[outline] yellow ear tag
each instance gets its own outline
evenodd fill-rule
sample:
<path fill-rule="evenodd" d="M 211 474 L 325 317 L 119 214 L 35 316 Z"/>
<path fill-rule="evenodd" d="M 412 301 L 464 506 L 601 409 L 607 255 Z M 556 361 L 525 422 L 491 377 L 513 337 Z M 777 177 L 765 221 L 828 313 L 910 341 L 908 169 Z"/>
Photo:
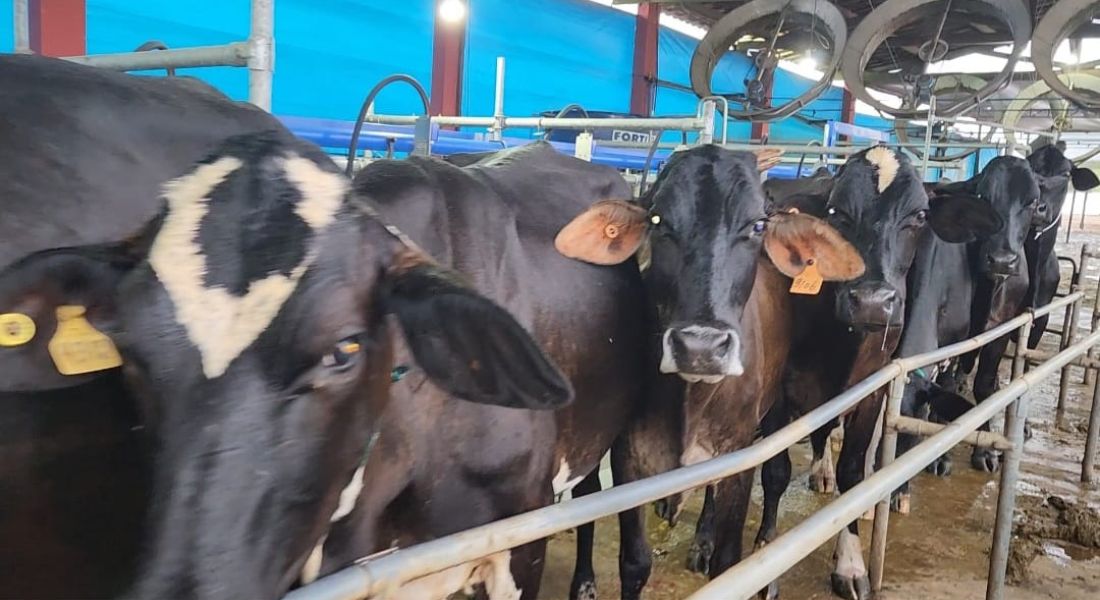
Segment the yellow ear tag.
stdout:
<path fill-rule="evenodd" d="M 793 294 L 810 295 L 817 295 L 820 291 L 823 281 L 814 261 L 812 259 L 807 261 L 807 265 L 804 269 L 793 281 L 789 291 Z"/>
<path fill-rule="evenodd" d="M 59 306 L 56 310 L 58 324 L 56 332 L 48 345 L 48 349 L 58 371 L 64 375 L 77 375 L 105 370 L 121 366 L 123 361 L 111 339 L 106 335 L 94 328 L 85 318 L 85 306 Z"/>
<path fill-rule="evenodd" d="M 0 347 L 11 347 L 23 345 L 32 340 L 36 332 L 36 326 L 33 320 L 26 315 L 18 313 L 6 313 L 0 315 Z"/>

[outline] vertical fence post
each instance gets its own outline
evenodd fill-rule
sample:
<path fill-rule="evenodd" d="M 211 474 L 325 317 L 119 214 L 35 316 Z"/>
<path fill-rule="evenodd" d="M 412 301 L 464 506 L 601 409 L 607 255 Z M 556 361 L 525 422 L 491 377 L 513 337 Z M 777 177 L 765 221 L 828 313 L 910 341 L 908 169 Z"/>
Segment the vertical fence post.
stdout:
<path fill-rule="evenodd" d="M 901 413 L 901 406 L 908 375 L 903 371 L 898 377 L 891 381 L 889 388 L 886 407 L 883 413 L 882 438 L 882 449 L 880 469 L 889 466 L 896 457 L 898 431 L 891 425 Z M 876 505 L 875 509 L 869 569 L 872 589 L 876 596 L 882 588 L 890 508 L 890 493 Z"/>
<path fill-rule="evenodd" d="M 1062 332 L 1059 349 L 1063 350 L 1074 343 L 1076 337 L 1079 314 L 1082 302 L 1078 300 L 1067 305 L 1062 327 Z M 1061 427 L 1064 419 L 1065 405 L 1068 396 L 1071 368 L 1067 366 L 1061 370 L 1059 385 L 1059 391 L 1055 416 L 1055 427 Z M 1082 248 L 1078 265 L 1078 271 L 1070 286 L 1069 293 L 1073 294 L 1082 288 L 1081 282 L 1087 267 L 1088 255 L 1088 247 L 1086 243 Z"/>
<path fill-rule="evenodd" d="M 31 53 L 29 26 L 29 13 L 28 0 L 13 0 L 13 16 L 14 52 L 27 54 Z"/>
<path fill-rule="evenodd" d="M 248 69 L 249 102 L 267 111 L 271 112 L 274 63 L 274 0 L 252 0 L 251 4 Z"/>
<path fill-rule="evenodd" d="M 1091 483 L 1093 479 L 1094 465 L 1096 457 L 1098 440 L 1100 436 L 1100 377 L 1097 377 L 1093 390 L 1093 395 L 1090 412 L 1089 423 L 1082 465 L 1081 482 Z"/>
<path fill-rule="evenodd" d="M 1004 453 L 998 496 L 995 526 L 990 558 L 986 600 L 1004 600 L 1004 591 L 1007 565 L 1012 536 L 1013 519 L 1020 464 L 1024 445 L 1023 433 L 1028 411 L 1028 404 L 1026 395 L 1022 394 L 1006 408 L 1005 423 L 1005 434 L 1014 446 Z M 1022 375 L 1024 362 L 1023 351 L 1027 342 L 1017 344 L 1016 355 L 1013 362 L 1013 380 Z M 1018 340 L 1026 340 L 1030 333 L 1032 320 L 1030 320 L 1021 327 Z"/>

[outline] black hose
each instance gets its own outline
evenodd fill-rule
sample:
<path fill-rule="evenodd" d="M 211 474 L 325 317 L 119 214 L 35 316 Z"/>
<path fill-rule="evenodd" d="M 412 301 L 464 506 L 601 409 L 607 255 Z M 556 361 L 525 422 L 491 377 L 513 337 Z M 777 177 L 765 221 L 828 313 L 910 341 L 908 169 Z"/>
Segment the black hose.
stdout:
<path fill-rule="evenodd" d="M 554 118 L 561 118 L 573 110 L 580 110 L 583 115 L 583 118 L 589 118 L 589 112 L 581 105 L 576 103 L 572 103 L 567 105 L 557 112 Z M 547 140 L 550 134 L 553 130 L 553 128 L 547 128 L 543 134 L 543 140 Z"/>
<path fill-rule="evenodd" d="M 395 74 L 385 78 L 373 87 L 367 95 L 356 120 L 349 144 L 345 172 L 347 176 L 351 177 L 353 173 L 354 160 L 357 150 L 357 146 L 369 107 L 374 101 L 377 95 L 389 84 L 400 81 L 408 84 L 416 90 L 423 104 L 423 114 L 427 115 L 430 111 L 430 103 L 428 95 L 424 87 L 412 76 L 405 74 Z"/>
<path fill-rule="evenodd" d="M 639 191 L 638 196 L 641 197 L 645 194 L 645 187 L 649 171 L 650 171 L 655 153 L 665 130 L 658 130 L 649 147 L 639 183 Z"/>
<path fill-rule="evenodd" d="M 150 40 L 138 46 L 133 52 L 140 52 L 160 50 L 169 50 L 168 46 L 163 42 L 158 40 Z M 170 67 L 166 68 L 167 76 L 171 77 L 175 77 L 175 68 Z"/>

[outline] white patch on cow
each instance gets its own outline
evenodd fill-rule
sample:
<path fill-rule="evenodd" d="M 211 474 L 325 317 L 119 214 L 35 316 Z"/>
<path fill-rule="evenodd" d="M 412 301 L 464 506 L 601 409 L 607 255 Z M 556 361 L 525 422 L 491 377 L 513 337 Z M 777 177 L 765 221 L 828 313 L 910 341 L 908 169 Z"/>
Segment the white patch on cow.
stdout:
<path fill-rule="evenodd" d="M 712 459 L 716 456 L 714 452 L 703 447 L 698 441 L 693 441 L 682 454 L 680 460 L 682 466 L 689 466 Z"/>
<path fill-rule="evenodd" d="M 834 558 L 835 562 L 834 573 L 849 578 L 856 579 L 866 576 L 867 572 L 863 558 L 860 538 L 845 528 L 838 535 Z"/>
<path fill-rule="evenodd" d="M 224 374 L 230 363 L 266 329 L 295 289 L 314 257 L 314 252 L 308 252 L 302 262 L 287 275 L 277 273 L 251 283 L 245 295 L 236 297 L 222 287 L 206 287 L 203 280 L 207 270 L 206 259 L 196 238 L 201 222 L 209 211 L 209 193 L 244 163 L 236 157 L 224 157 L 212 163 L 199 166 L 196 170 L 165 185 L 163 193 L 169 207 L 164 221 L 150 250 L 149 263 L 174 303 L 177 318 L 200 353 L 204 373 L 210 380 Z M 323 172 L 315 167 L 312 173 L 294 157 L 285 160 L 288 179 L 298 187 L 302 198 L 294 210 L 312 227 L 322 227 L 331 222 L 339 205 L 336 189 L 342 197 L 347 184 L 336 175 Z"/>
<path fill-rule="evenodd" d="M 580 476 L 570 479 L 571 471 L 569 464 L 563 459 L 561 459 L 559 468 L 552 481 L 553 491 L 556 496 L 571 490 L 583 480 L 584 476 Z"/>
<path fill-rule="evenodd" d="M 900 165 L 894 151 L 887 147 L 883 146 L 877 146 L 866 152 L 865 159 L 877 168 L 877 188 L 880 193 L 884 192 L 894 180 L 900 168 Z"/>
<path fill-rule="evenodd" d="M 335 218 L 347 190 L 347 180 L 341 175 L 320 169 L 315 163 L 305 157 L 294 156 L 283 159 L 283 165 L 287 179 L 296 185 L 302 197 L 295 208 L 295 213 L 316 231 L 327 227 Z"/>
<path fill-rule="evenodd" d="M 327 534 L 322 536 L 311 552 L 303 566 L 299 577 L 301 585 L 306 585 L 314 582 L 318 578 L 323 561 L 323 548 L 324 544 L 327 539 Z"/>
<path fill-rule="evenodd" d="M 365 471 L 365 464 L 357 468 L 349 482 L 340 493 L 338 505 L 330 519 L 330 523 L 334 523 L 348 516 L 354 509 L 363 488 L 363 478 Z M 323 562 L 323 548 L 327 538 L 327 533 L 322 535 L 310 554 L 303 566 L 300 575 L 300 580 L 303 585 L 310 583 L 317 579 Z"/>
<path fill-rule="evenodd" d="M 877 457 L 876 450 L 879 446 L 882 434 L 882 415 L 885 408 L 885 402 L 880 402 L 879 413 L 875 421 L 875 427 L 869 444 L 867 448 L 864 460 L 864 478 L 870 477 L 874 473 L 875 461 Z"/>
<path fill-rule="evenodd" d="M 517 587 L 510 570 L 511 551 L 504 551 L 479 560 L 453 567 L 435 574 L 414 580 L 402 586 L 387 597 L 393 600 L 443 600 L 457 592 L 471 594 L 476 585 L 484 584 L 489 600 L 518 600 L 521 596 L 521 590 Z"/>
<path fill-rule="evenodd" d="M 673 352 L 670 339 L 671 329 L 666 329 L 662 337 L 662 355 L 659 367 L 660 373 L 678 373 L 678 368 L 673 357 Z"/>
<path fill-rule="evenodd" d="M 827 494 L 832 493 L 836 490 L 836 480 L 834 464 L 832 453 L 832 443 L 830 439 L 827 439 L 823 454 L 821 459 L 813 459 L 810 468 L 811 488 L 818 492 Z"/>

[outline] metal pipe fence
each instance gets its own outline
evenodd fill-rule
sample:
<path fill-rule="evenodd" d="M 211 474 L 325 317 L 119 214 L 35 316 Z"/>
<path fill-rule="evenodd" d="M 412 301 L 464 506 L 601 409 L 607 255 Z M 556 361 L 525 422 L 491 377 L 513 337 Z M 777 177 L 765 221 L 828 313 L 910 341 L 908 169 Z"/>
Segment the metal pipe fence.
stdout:
<path fill-rule="evenodd" d="M 234 66 L 249 68 L 249 102 L 267 111 L 271 111 L 271 102 L 274 65 L 274 0 L 251 0 L 250 13 L 250 32 L 247 41 L 234 42 L 222 45 L 160 50 L 153 52 L 128 52 L 66 57 L 63 59 L 82 64 L 123 71 L 219 66 Z M 14 0 L 13 14 L 16 52 L 30 53 L 28 0 Z"/>
<path fill-rule="evenodd" d="M 872 544 L 871 573 L 876 590 L 882 586 L 890 492 L 962 440 L 1006 451 L 991 567 L 990 600 L 1002 599 L 1004 566 L 1007 555 L 1026 403 L 1017 400 L 1043 378 L 1071 364 L 1100 341 L 1100 330 L 1071 344 L 1025 375 L 1026 344 L 1019 344 L 1013 362 L 1014 378 L 1009 385 L 949 425 L 921 429 L 900 414 L 900 401 L 908 373 L 971 351 L 1022 328 L 1024 337 L 1035 318 L 1066 308 L 1077 310 L 1085 293 L 1078 290 L 1043 307 L 1029 311 L 975 337 L 924 354 L 896 360 L 833 399 L 753 445 L 704 462 L 519 515 L 408 548 L 394 549 L 360 560 L 356 564 L 288 594 L 285 600 L 353 600 L 384 597 L 409 581 L 550 536 L 562 531 L 753 469 L 806 437 L 885 385 L 891 385 L 886 405 L 882 469 L 780 538 L 750 556 L 697 593 L 693 599 L 750 597 L 874 505 L 876 518 Z M 899 459 L 895 457 L 898 431 L 933 434 Z M 1007 437 L 977 430 L 1010 403 Z M 1100 428 L 1100 411 L 1094 411 L 1093 419 Z"/>

